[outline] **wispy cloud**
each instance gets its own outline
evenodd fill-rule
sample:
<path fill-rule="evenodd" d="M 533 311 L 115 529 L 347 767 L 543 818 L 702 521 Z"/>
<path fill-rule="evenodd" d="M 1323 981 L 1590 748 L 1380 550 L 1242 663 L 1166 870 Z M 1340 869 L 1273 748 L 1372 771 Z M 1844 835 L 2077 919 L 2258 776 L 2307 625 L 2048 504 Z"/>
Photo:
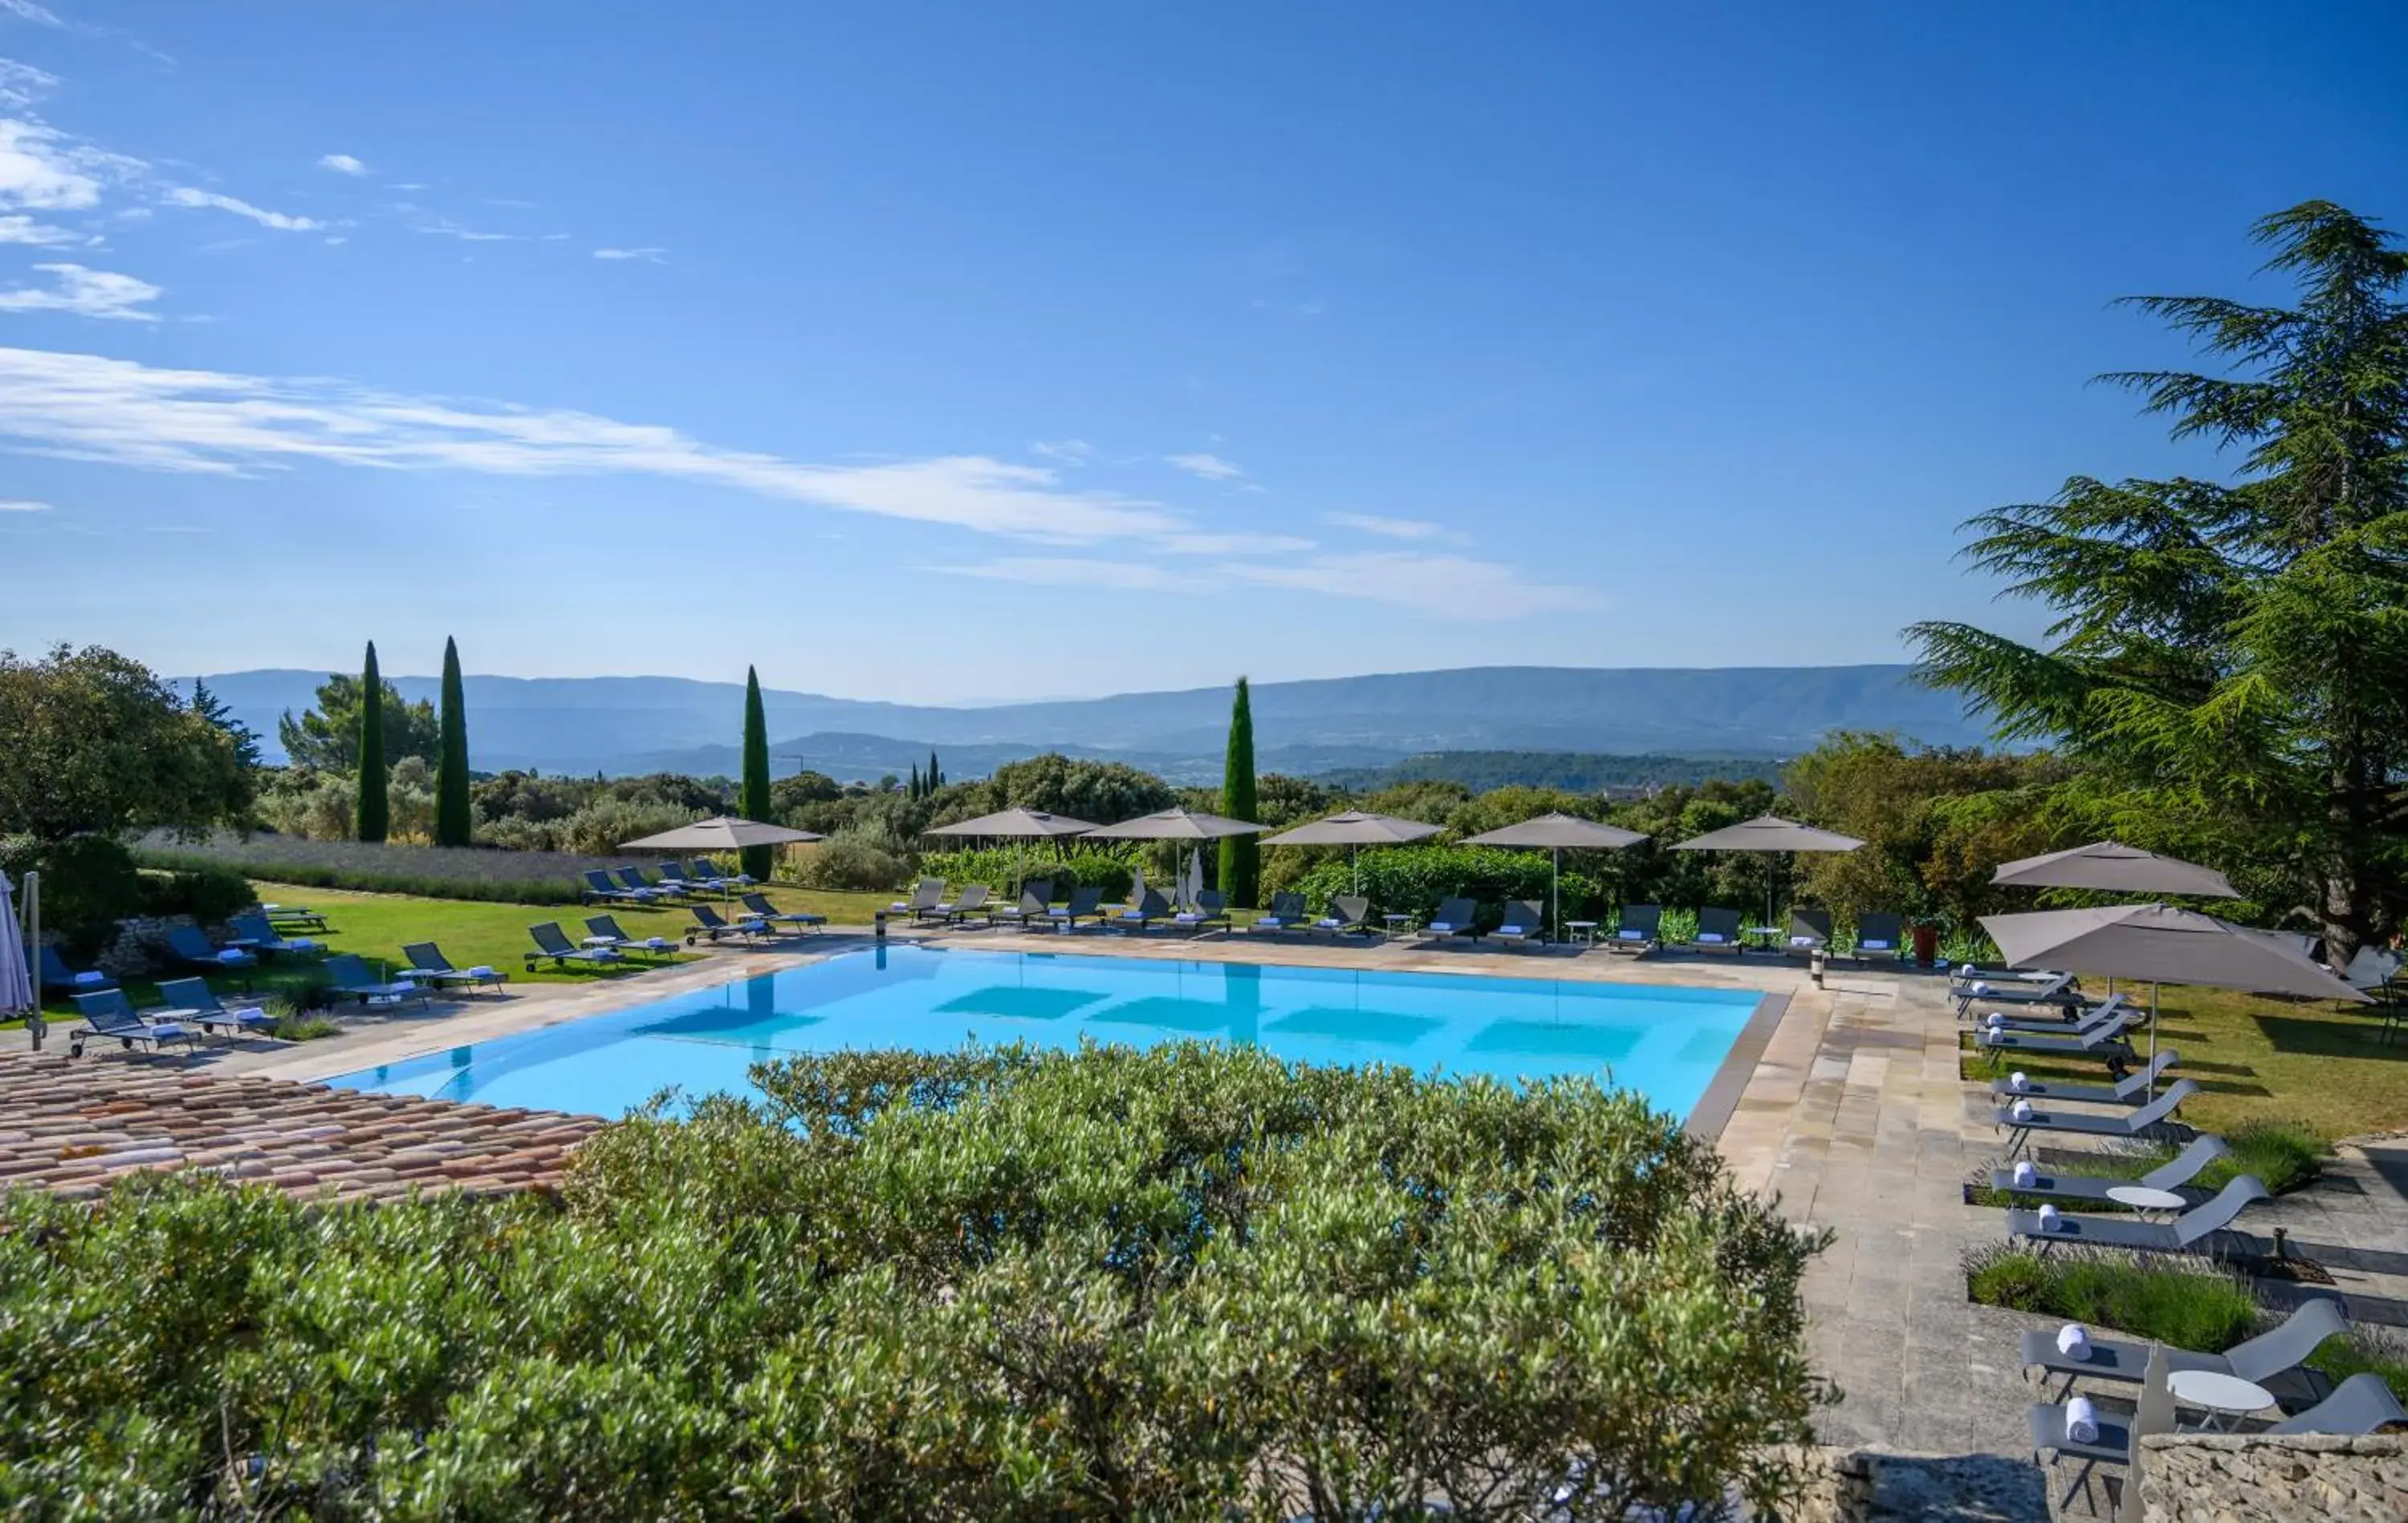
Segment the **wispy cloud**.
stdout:
<path fill-rule="evenodd" d="M 505 242 L 561 241 L 566 237 L 566 234 L 527 234 L 500 232 L 468 227 L 445 217 L 422 213 L 418 221 L 412 223 L 413 230 L 424 234 L 437 235 L 476 243 Z"/>
<path fill-rule="evenodd" d="M 31 0 L 0 0 L 0 14 L 11 15 L 25 21 L 54 28 L 64 27 L 64 23 L 56 14 Z"/>
<path fill-rule="evenodd" d="M 353 156 L 343 153 L 326 153 L 317 161 L 318 167 L 352 177 L 362 177 L 369 174 L 369 168 L 364 162 Z"/>
<path fill-rule="evenodd" d="M 1225 563 L 1215 569 L 1235 579 L 1256 585 L 1388 603 L 1438 618 L 1485 621 L 1596 606 L 1598 599 L 1588 589 L 1527 582 L 1512 566 L 1452 555 L 1435 555 L 1406 551 L 1320 556 L 1305 562 L 1283 564 Z"/>
<path fill-rule="evenodd" d="M 927 568 L 945 574 L 1043 586 L 1076 587 L 1120 591 L 1163 591 L 1193 586 L 1192 579 L 1151 563 L 1084 558 L 1007 558 L 982 563 L 943 565 Z"/>
<path fill-rule="evenodd" d="M 85 236 L 69 229 L 38 222 L 24 214 L 0 214 L 0 244 L 39 247 L 54 247 L 85 241 Z"/>
<path fill-rule="evenodd" d="M 157 317 L 143 307 L 163 293 L 160 287 L 130 276 L 93 270 L 76 263 L 39 263 L 33 269 L 55 278 L 51 287 L 21 287 L 0 292 L 0 312 L 50 311 L 106 320 L 156 321 Z"/>
<path fill-rule="evenodd" d="M 1159 542 L 1162 548 L 1172 553 L 1209 556 L 1283 554 L 1312 549 L 1315 541 L 1288 534 L 1247 533 L 1188 533 L 1167 535 Z"/>
<path fill-rule="evenodd" d="M 1166 463 L 1178 469 L 1208 480 L 1228 480 L 1243 478 L 1246 474 L 1240 466 L 1215 454 L 1197 452 L 1165 456 Z"/>
<path fill-rule="evenodd" d="M 1439 523 L 1424 520 L 1347 512 L 1336 512 L 1324 515 L 1324 521 L 1332 525 L 1388 538 L 1413 541 L 1464 541 L 1468 536 Z"/>
<path fill-rule="evenodd" d="M 81 210 L 97 205 L 102 193 L 101 166 L 89 152 L 70 145 L 55 131 L 36 121 L 0 119 L 0 207 L 37 210 Z"/>
<path fill-rule="evenodd" d="M 38 67 L 7 58 L 0 58 L 0 106 L 22 107 L 58 84 L 57 77 Z"/>
<path fill-rule="evenodd" d="M 1096 451 L 1092 445 L 1082 439 L 1071 438 L 1055 441 L 1039 441 L 1031 445 L 1031 451 L 1040 456 L 1070 466 L 1084 466 L 1094 459 Z"/>
<path fill-rule="evenodd" d="M 52 505 L 39 501 L 19 499 L 15 500 L 0 500 L 0 513 L 36 513 L 52 511 Z"/>
<path fill-rule="evenodd" d="M 321 231 L 326 224 L 308 217 L 289 215 L 264 208 L 232 196 L 188 187 L 174 187 L 167 192 L 165 198 L 169 204 L 183 207 L 222 210 L 250 220 L 268 228 L 285 231 Z"/>
<path fill-rule="evenodd" d="M 591 256 L 597 260 L 619 262 L 632 261 L 666 263 L 666 249 L 657 247 L 629 248 L 596 248 Z"/>

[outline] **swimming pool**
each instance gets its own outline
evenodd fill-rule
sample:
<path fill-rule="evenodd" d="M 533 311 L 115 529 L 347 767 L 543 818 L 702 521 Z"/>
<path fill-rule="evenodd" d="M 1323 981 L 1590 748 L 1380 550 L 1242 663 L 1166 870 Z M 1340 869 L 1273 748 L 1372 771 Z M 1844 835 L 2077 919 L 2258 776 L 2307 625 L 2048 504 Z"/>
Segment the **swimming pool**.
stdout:
<path fill-rule="evenodd" d="M 1385 1061 L 1448 1075 L 1485 1075 L 1504 1079 L 1585 1074 L 1645 1093 L 1656 1107 L 1687 1117 L 1759 1004 L 1756 992 L 1519 978 L 896 947 L 854 951 L 633 1007 L 352 1073 L 329 1081 L 340 1088 L 616 1117 L 672 1086 L 688 1095 L 754 1092 L 746 1075 L 754 1062 L 799 1053 L 877 1047 L 951 1050 L 970 1040 L 1073 1048 L 1083 1038 L 1139 1046 L 1189 1038 L 1251 1043 L 1283 1058 L 1332 1065 Z"/>

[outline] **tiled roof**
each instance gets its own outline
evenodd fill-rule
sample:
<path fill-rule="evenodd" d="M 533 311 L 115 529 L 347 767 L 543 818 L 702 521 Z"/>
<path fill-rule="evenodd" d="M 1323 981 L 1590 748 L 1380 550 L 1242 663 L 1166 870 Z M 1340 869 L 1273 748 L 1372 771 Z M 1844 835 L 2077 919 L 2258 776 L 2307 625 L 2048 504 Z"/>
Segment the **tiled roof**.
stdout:
<path fill-rule="evenodd" d="M 591 1117 L 350 1091 L 266 1078 L 195 1074 L 145 1062 L 19 1052 L 0 1054 L 0 1190 L 31 1185 L 79 1199 L 98 1193 L 112 1177 L 139 1169 L 203 1168 L 275 1186 L 297 1195 L 353 1200 L 453 1189 L 480 1193 L 553 1189 L 570 1150 L 602 1124 Z"/>

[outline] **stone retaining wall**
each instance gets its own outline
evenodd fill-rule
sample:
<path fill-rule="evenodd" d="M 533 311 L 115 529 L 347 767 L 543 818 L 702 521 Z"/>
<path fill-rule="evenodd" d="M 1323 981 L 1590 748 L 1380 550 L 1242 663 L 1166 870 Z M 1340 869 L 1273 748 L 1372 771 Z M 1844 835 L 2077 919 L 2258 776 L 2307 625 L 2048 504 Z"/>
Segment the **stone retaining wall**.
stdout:
<path fill-rule="evenodd" d="M 2408 1434 L 2368 1437 L 2162 1434 L 2144 1438 L 2143 1502 L 2144 1523 L 2234 1523 L 2245 1519 L 2378 1520 L 2390 1523 L 2408 1517 Z"/>

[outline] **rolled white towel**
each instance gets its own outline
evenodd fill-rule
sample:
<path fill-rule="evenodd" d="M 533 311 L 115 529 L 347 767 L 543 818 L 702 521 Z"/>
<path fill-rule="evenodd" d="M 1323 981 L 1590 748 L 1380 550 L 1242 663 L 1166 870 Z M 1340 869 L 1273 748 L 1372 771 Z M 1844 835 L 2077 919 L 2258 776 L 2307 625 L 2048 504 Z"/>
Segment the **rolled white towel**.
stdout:
<path fill-rule="evenodd" d="M 2035 1113 L 2031 1104 L 2028 1100 L 2015 1100 L 2010 1107 L 2009 1114 L 2012 1119 L 2019 1122 L 2030 1120 Z"/>
<path fill-rule="evenodd" d="M 2086 1331 L 2080 1323 L 2063 1325 L 2057 1336 L 2056 1345 L 2060 1353 L 2071 1358 L 2087 1359 L 2090 1349 L 2090 1342 Z"/>
<path fill-rule="evenodd" d="M 2009 1089 L 2017 1092 L 2027 1092 L 2029 1089 L 2029 1081 L 2027 1075 L 2022 1071 L 2015 1071 L 2011 1074 L 2009 1080 Z"/>
<path fill-rule="evenodd" d="M 2099 1429 L 2094 1406 L 2087 1398 L 2077 1396 L 2069 1401 L 2063 1408 L 2067 1439 L 2078 1444 L 2096 1444 L 2099 1438 Z"/>
<path fill-rule="evenodd" d="M 1987 982 L 1976 981 L 1971 986 L 1971 993 L 1977 998 L 1987 997 L 1992 991 L 1991 987 Z"/>
<path fill-rule="evenodd" d="M 478 978 L 488 978 L 495 976 L 495 971 L 491 965 L 477 965 L 466 970 L 470 976 Z"/>
<path fill-rule="evenodd" d="M 2042 1204 L 2036 1214 L 2038 1225 L 2043 1232 L 2055 1233 L 2060 1230 L 2061 1217 L 2055 1204 Z"/>
<path fill-rule="evenodd" d="M 1789 939 L 1789 945 L 1795 948 L 1810 948 L 1820 945 L 1818 938 L 1803 935 L 1792 935 Z"/>
<path fill-rule="evenodd" d="M 2030 1160 L 2020 1160 L 2014 1164 L 2012 1173 L 2013 1183 L 2018 1188 L 2028 1189 L 2037 1184 L 2037 1168 Z"/>

